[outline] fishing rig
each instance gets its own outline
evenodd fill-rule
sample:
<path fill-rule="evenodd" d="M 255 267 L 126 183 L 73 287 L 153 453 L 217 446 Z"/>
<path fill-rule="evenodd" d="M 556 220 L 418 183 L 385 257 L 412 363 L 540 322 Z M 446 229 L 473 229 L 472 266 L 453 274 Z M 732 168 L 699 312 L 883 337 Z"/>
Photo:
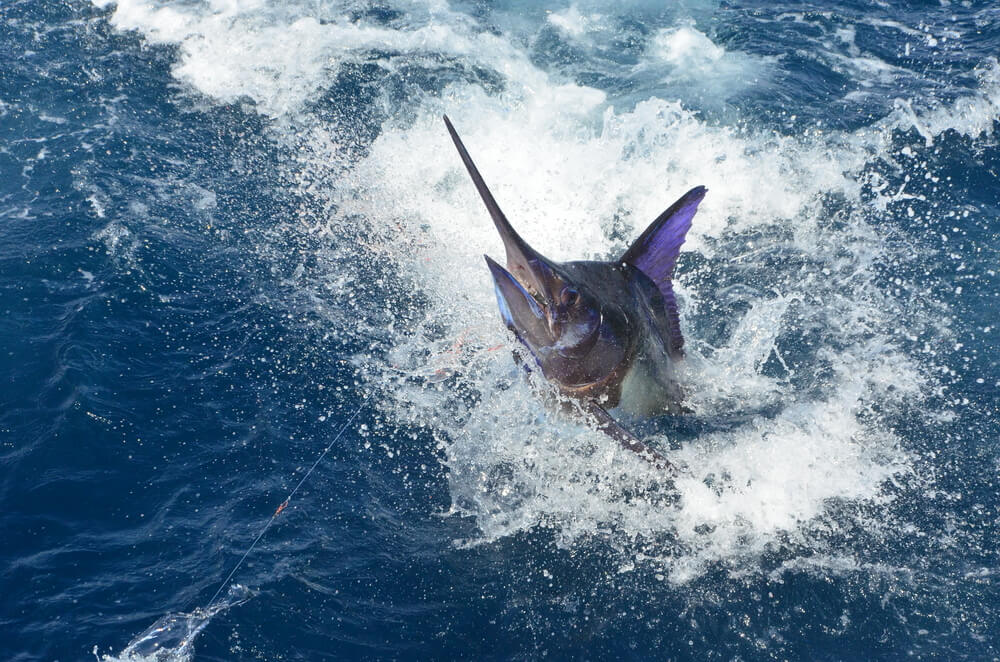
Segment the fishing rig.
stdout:
<path fill-rule="evenodd" d="M 145 630 L 134 637 L 118 656 L 98 656 L 96 645 L 93 652 L 100 662 L 188 662 L 193 656 L 195 639 L 205 628 L 213 617 L 233 607 L 247 602 L 254 594 L 250 589 L 240 584 L 230 584 L 237 572 L 266 533 L 290 503 L 294 496 L 365 407 L 364 400 L 322 451 L 308 470 L 275 510 L 225 579 L 220 584 L 212 597 L 204 607 L 198 607 L 190 611 L 171 612 L 161 617 Z"/>

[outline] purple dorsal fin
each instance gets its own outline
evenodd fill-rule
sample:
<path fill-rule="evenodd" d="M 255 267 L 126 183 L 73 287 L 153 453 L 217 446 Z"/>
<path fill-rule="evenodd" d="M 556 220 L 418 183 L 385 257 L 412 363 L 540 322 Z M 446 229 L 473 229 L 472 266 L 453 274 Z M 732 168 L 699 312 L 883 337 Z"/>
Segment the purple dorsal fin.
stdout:
<path fill-rule="evenodd" d="M 672 278 L 680 248 L 692 223 L 693 217 L 707 190 L 704 186 L 697 186 L 689 191 L 653 221 L 625 253 L 620 261 L 636 267 L 654 282 L 662 294 L 669 328 L 668 352 L 672 358 L 682 358 L 684 341 L 680 331 L 676 298 L 672 286 Z"/>

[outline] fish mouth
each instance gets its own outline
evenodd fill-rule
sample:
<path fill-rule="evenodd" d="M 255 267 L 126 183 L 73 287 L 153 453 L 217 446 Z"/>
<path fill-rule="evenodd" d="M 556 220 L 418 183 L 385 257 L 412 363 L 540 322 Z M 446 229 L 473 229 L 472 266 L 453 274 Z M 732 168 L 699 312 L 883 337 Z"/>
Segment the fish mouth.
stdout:
<path fill-rule="evenodd" d="M 506 254 L 506 270 L 500 268 L 519 285 L 521 290 L 527 291 L 542 306 L 557 299 L 561 285 L 553 264 L 530 246 L 514 229 L 487 186 L 456 130 L 448 118 L 444 117 L 445 124 L 464 164 L 491 217 L 504 245 Z M 487 257 L 496 282 L 503 282 L 506 277 L 502 277 L 497 281 L 496 263 Z M 505 284 L 503 288 L 506 292 L 509 285 Z"/>
<path fill-rule="evenodd" d="M 534 352 L 539 348 L 551 345 L 557 340 L 557 329 L 553 328 L 553 298 L 550 293 L 554 289 L 560 287 L 560 280 L 548 265 L 540 261 L 532 266 L 536 267 L 526 272 L 532 276 L 524 282 L 488 256 L 484 256 L 493 277 L 495 293 L 502 318 L 507 326 Z"/>
<path fill-rule="evenodd" d="M 491 217 L 504 245 L 506 256 L 506 269 L 486 255 L 487 263 L 494 278 L 495 290 L 502 316 L 505 322 L 538 357 L 537 349 L 554 344 L 562 334 L 566 316 L 565 306 L 559 303 L 564 283 L 555 264 L 533 249 L 514 229 L 487 186 L 456 130 L 448 118 L 443 117 L 448 131 L 471 178 Z"/>
<path fill-rule="evenodd" d="M 557 275 L 553 264 L 529 245 L 508 225 L 499 227 L 506 254 L 506 268 L 527 291 L 542 305 L 546 307 L 557 300 L 562 284 L 562 279 Z"/>
<path fill-rule="evenodd" d="M 562 276 L 545 262 L 531 263 L 533 280 L 529 283 L 522 282 L 515 275 L 488 256 L 484 256 L 494 280 L 494 288 L 501 317 L 506 325 L 527 349 L 545 377 L 556 382 L 566 393 L 580 397 L 592 392 L 620 375 L 618 368 L 626 357 L 621 344 L 601 331 L 606 328 L 603 312 L 587 308 L 587 318 L 569 315 L 561 294 L 566 286 Z M 553 298 L 550 292 L 557 292 L 561 295 Z M 599 342 L 603 343 L 596 352 Z"/>

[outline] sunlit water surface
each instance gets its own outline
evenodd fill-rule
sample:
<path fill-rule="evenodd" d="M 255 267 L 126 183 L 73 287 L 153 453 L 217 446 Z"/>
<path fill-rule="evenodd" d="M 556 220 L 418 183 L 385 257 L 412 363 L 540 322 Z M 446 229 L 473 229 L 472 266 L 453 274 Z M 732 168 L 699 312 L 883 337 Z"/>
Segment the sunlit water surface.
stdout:
<path fill-rule="evenodd" d="M 175 650 L 171 659 L 984 659 L 998 655 L 998 339 L 1000 12 L 989 3 L 925 3 L 902 9 L 879 3 L 560 2 L 541 10 L 535 3 L 119 1 L 38 3 L 25 0 L 0 6 L 0 309 L 0 451 L 4 660 L 137 659 L 125 646 L 163 615 L 203 608 L 277 507 L 351 415 L 360 412 L 234 577 L 250 594 L 203 622 L 194 646 Z M 502 246 L 444 130 L 441 114 L 450 115 L 509 218 L 534 247 L 556 260 L 614 258 L 672 201 L 695 184 L 709 189 L 681 255 L 676 283 L 687 350 L 682 376 L 692 414 L 647 422 L 637 431 L 685 470 L 675 484 L 603 435 L 547 408 L 512 356 L 482 254 L 502 257 Z"/>

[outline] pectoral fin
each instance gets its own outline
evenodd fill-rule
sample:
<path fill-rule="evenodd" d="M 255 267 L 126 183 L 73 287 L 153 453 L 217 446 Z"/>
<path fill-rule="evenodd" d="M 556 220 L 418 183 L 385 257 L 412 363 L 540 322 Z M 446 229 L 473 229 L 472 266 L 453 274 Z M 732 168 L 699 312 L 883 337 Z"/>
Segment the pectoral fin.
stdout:
<path fill-rule="evenodd" d="M 617 441 L 626 449 L 633 452 L 659 469 L 666 471 L 675 477 L 678 473 L 677 468 L 660 453 L 645 444 L 623 427 L 602 407 L 593 400 L 586 400 L 584 406 L 595 420 L 598 429 Z"/>

